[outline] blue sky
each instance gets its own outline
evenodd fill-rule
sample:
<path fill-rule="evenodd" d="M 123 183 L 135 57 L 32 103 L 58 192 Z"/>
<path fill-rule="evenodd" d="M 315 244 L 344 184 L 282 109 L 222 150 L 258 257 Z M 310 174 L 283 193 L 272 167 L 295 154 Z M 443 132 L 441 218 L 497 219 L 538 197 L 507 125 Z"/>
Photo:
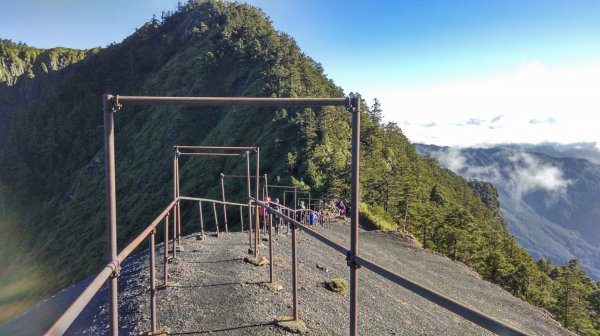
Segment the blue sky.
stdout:
<path fill-rule="evenodd" d="M 304 52 L 322 64 L 328 76 L 347 91 L 359 91 L 369 100 L 376 97 L 381 100 L 386 120 L 397 122 L 411 140 L 447 145 L 470 145 L 483 143 L 555 141 L 559 142 L 600 141 L 591 119 L 600 114 L 600 1 L 505 0 L 487 1 L 387 1 L 247 0 L 250 4 L 260 7 L 272 20 L 276 28 L 294 37 Z M 0 18 L 0 36 L 40 47 L 64 46 L 78 48 L 88 48 L 121 41 L 155 14 L 175 9 L 177 2 L 164 0 L 90 1 L 65 0 L 45 1 L 20 0 L 4 3 Z"/>

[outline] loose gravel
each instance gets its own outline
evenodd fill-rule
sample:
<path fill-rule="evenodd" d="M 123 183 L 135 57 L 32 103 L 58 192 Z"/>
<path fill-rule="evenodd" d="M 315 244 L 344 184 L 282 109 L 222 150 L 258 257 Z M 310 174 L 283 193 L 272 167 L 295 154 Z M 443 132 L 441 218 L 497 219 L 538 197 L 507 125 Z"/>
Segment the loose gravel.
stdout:
<path fill-rule="evenodd" d="M 183 252 L 178 252 L 179 262 L 169 264 L 171 277 L 177 285 L 158 291 L 158 324 L 172 335 L 292 335 L 273 323 L 280 317 L 292 315 L 291 260 L 291 235 L 274 235 L 274 257 L 275 281 L 281 285 L 281 290 L 264 285 L 269 281 L 269 266 L 255 266 L 242 260 L 248 256 L 248 233 L 231 233 L 218 238 L 210 233 L 201 241 L 192 236 L 182 237 Z M 437 254 L 426 251 L 393 233 L 360 231 L 360 255 L 419 284 L 426 286 L 532 335 L 574 335 L 553 321 L 548 312 L 523 302 L 498 286 L 482 280 L 477 274 L 464 265 Z M 364 335 L 494 335 L 488 331 L 367 270 L 359 269 L 359 334 Z M 335 278 L 348 279 L 349 272 L 344 256 L 300 231 L 298 238 L 299 277 L 298 281 L 299 317 L 307 326 L 309 335 L 348 335 L 349 298 L 329 290 L 325 284 Z M 146 251 L 133 256 L 124 266 L 120 282 L 120 322 L 122 334 L 139 335 L 150 328 L 148 255 Z M 107 333 L 108 318 L 106 285 L 66 334 L 73 335 L 94 335 Z M 344 245 L 348 246 L 349 226 L 344 224 L 338 224 L 329 229 L 316 229 Z M 157 245 L 157 284 L 162 283 L 162 246 Z M 263 241 L 260 253 L 268 257 L 268 242 Z"/>

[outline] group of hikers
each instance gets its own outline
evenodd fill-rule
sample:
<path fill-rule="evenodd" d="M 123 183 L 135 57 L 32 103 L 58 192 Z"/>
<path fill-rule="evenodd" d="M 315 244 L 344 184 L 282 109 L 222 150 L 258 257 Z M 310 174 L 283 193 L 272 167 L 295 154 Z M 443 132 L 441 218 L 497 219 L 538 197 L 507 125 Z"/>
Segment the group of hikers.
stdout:
<path fill-rule="evenodd" d="M 331 218 L 339 216 L 345 217 L 350 212 L 351 208 L 350 203 L 346 200 L 333 201 L 327 204 L 323 204 L 318 210 L 307 209 L 305 202 L 301 199 L 296 210 L 290 209 L 280 204 L 279 198 L 272 199 L 265 195 L 263 202 L 271 206 L 269 207 L 278 212 L 282 211 L 297 221 L 306 225 L 324 227 L 329 224 Z M 267 228 L 271 219 L 269 215 L 269 211 L 266 211 L 264 206 L 259 207 L 259 214 L 262 224 L 263 232 L 267 233 Z M 285 223 L 282 218 L 273 217 L 273 221 L 272 226 L 276 234 L 280 234 L 280 229 Z M 288 229 L 289 232 L 289 225 L 285 225 Z"/>

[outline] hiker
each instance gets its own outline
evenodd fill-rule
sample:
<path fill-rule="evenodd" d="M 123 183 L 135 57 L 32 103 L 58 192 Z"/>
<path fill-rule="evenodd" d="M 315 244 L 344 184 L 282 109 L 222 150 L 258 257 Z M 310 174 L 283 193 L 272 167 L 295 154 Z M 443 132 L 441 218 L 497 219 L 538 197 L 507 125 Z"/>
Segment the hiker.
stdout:
<path fill-rule="evenodd" d="M 276 218 L 275 222 L 273 224 L 275 229 L 275 233 L 279 235 L 279 231 L 282 220 L 282 218 Z M 279 198 L 275 198 L 274 200 L 275 201 L 271 203 L 271 206 L 275 211 L 280 212 L 281 206 L 280 208 L 279 202 Z"/>
<path fill-rule="evenodd" d="M 265 206 L 261 206 L 259 210 L 259 214 L 263 221 L 263 230 L 262 228 L 263 234 L 266 234 L 266 229 L 268 225 L 269 216 L 269 212 L 265 210 Z M 263 198 L 263 202 L 268 205 L 269 204 L 271 200 L 270 197 L 266 196 Z"/>
<path fill-rule="evenodd" d="M 299 208 L 300 212 L 298 217 L 298 221 L 302 223 L 304 223 L 305 213 L 304 214 L 306 208 L 304 202 L 305 201 L 300 201 L 300 206 L 299 204 L 300 210 Z"/>
<path fill-rule="evenodd" d="M 319 219 L 319 223 L 320 227 L 324 227 L 325 225 L 325 211 L 322 207 L 319 211 L 318 215 Z"/>
<path fill-rule="evenodd" d="M 310 226 L 314 226 L 316 224 L 317 220 L 317 214 L 315 212 L 311 211 L 309 211 L 309 224 Z"/>

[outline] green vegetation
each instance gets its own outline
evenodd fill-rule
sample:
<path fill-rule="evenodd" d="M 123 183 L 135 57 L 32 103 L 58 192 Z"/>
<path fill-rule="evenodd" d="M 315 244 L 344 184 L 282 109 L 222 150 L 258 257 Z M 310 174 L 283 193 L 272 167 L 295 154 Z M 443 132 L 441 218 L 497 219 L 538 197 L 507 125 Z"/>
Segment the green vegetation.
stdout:
<path fill-rule="evenodd" d="M 334 278 L 330 281 L 325 283 L 326 288 L 333 292 L 337 293 L 341 295 L 346 295 L 349 288 L 349 285 L 347 280 L 342 278 Z"/>
<path fill-rule="evenodd" d="M 39 75 L 47 74 L 50 71 L 57 71 L 76 63 L 85 58 L 87 51 L 59 47 L 46 50 L 27 46 L 26 44 L 20 43 L 15 43 L 10 40 L 0 39 L 0 84 L 5 84 L 9 86 L 15 85 L 18 79 L 22 76 L 29 78 L 34 78 Z"/>
<path fill-rule="evenodd" d="M 361 202 L 360 209 L 360 222 L 362 226 L 373 229 L 389 231 L 398 229 L 398 225 L 394 221 L 393 217 L 380 206 L 374 204 L 370 205 Z"/>
<path fill-rule="evenodd" d="M 73 71 L 40 97 L 12 115 L 9 133 L 0 135 L 0 181 L 11 191 L 10 203 L 23 210 L 11 226 L 19 227 L 24 247 L 32 252 L 32 267 L 57 270 L 56 278 L 43 278 L 50 290 L 68 285 L 98 271 L 105 261 L 101 252 L 106 247 L 104 207 L 103 122 L 99 97 L 106 92 L 131 95 L 311 97 L 341 97 L 345 93 L 324 75 L 323 67 L 302 53 L 291 37 L 275 31 L 264 14 L 248 5 L 217 1 L 190 2 L 158 20 L 154 18 L 121 43 L 95 51 L 69 53 L 64 58 L 48 55 L 47 69 L 85 57 L 84 61 L 68 67 Z M 598 335 L 597 284 L 587 280 L 578 265 L 572 266 L 582 286 L 569 288 L 567 300 L 560 301 L 561 272 L 543 271 L 509 234 L 497 208 L 497 196 L 488 185 L 475 186 L 438 165 L 435 160 L 420 157 L 395 123 L 383 123 L 378 101 L 370 106 L 363 101 L 361 140 L 361 218 L 385 229 L 399 229 L 416 235 L 424 247 L 445 254 L 472 267 L 486 279 L 496 283 L 520 298 L 549 309 L 561 320 L 560 310 L 565 311 L 564 325 L 585 335 Z M 171 157 L 174 144 L 233 145 L 261 146 L 261 170 L 283 185 L 298 184 L 309 187 L 315 196 L 350 198 L 350 114 L 342 108 L 225 108 L 127 107 L 116 113 L 118 244 L 123 247 L 169 203 L 171 190 Z M 244 174 L 245 162 L 236 158 L 184 158 L 181 162 L 181 194 L 219 198 L 219 173 Z M 183 204 L 183 233 L 197 232 L 197 205 Z M 235 202 L 246 198 L 243 182 L 226 184 L 227 197 Z M 1 95 L 14 93 L 9 85 L 0 87 Z M 35 81 L 45 69 L 32 67 Z M 230 230 L 238 222 L 232 212 Z M 215 225 L 207 219 L 205 226 Z"/>

